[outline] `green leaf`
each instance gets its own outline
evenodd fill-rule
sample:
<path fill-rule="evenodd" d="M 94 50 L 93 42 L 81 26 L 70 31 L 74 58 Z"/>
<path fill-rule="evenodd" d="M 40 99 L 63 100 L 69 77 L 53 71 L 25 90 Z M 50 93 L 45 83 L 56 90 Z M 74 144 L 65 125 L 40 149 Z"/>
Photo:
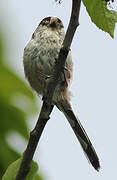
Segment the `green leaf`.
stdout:
<path fill-rule="evenodd" d="M 21 97 L 23 103 L 23 98 L 25 98 L 24 103 L 26 99 L 27 100 L 24 107 L 26 107 L 25 110 L 26 113 L 28 110 L 28 114 L 37 111 L 36 97 L 29 86 L 16 74 L 5 65 L 4 64 L 4 54 L 8 52 L 5 52 L 5 42 L 4 37 L 3 37 L 0 32 L 0 95 L 4 97 L 5 98 L 7 102 L 13 102 L 14 98 L 16 100 L 17 98 L 17 104 L 18 102 L 19 98 L 21 103 Z"/>
<path fill-rule="evenodd" d="M 17 132 L 25 138 L 28 139 L 29 135 L 29 133 L 26 122 L 26 117 L 24 112 L 18 108 L 10 104 L 5 102 L 3 98 L 0 95 L 0 136 L 4 136 L 5 135 L 11 131 L 15 131 Z"/>
<path fill-rule="evenodd" d="M 5 171 L 10 164 L 14 161 L 19 158 L 20 155 L 8 145 L 4 138 L 0 136 L 0 179 L 1 179 L 3 175 L 5 172 Z"/>
<path fill-rule="evenodd" d="M 35 101 L 36 98 L 35 98 L 34 94 L 33 94 L 31 89 L 23 80 L 10 70 L 3 64 L 1 64 L 0 67 L 0 93 L 7 101 L 12 102 L 13 98 L 17 97 L 17 95 L 24 96 L 28 99 L 30 100 L 25 104 L 29 107 L 27 108 L 26 107 L 26 111 L 28 109 L 28 114 L 33 112 L 34 110 L 34 113 L 37 109 L 37 105 Z M 19 97 L 21 98 L 20 99 L 22 98 L 22 103 L 23 101 L 23 97 Z"/>
<path fill-rule="evenodd" d="M 20 77 L 5 65 L 4 62 L 5 54 L 9 53 L 5 50 L 5 46 L 6 42 L 0 31 L 0 179 L 2 179 L 2 177 L 6 170 L 9 165 L 17 159 L 19 158 L 19 153 L 16 152 L 13 148 L 9 146 L 7 142 L 7 138 L 9 134 L 9 132 L 16 132 L 18 133 L 26 139 L 28 139 L 29 135 L 28 126 L 26 122 L 27 116 L 28 115 L 32 115 L 32 113 L 37 111 L 37 109 L 36 98 L 31 89 Z M 38 166 L 34 163 L 32 163 L 31 173 L 29 177 L 31 177 L 28 179 L 35 179 L 33 178 L 33 174 L 35 178 L 37 174 L 36 171 L 36 167 Z M 9 180 L 9 172 L 11 171 L 6 171 L 8 172 L 8 176 L 5 175 L 4 178 L 8 177 L 6 178 Z M 15 167 L 14 165 L 14 169 L 15 171 Z M 11 176 L 11 180 L 13 180 L 12 178 Z"/>
<path fill-rule="evenodd" d="M 0 66 L 2 62 L 4 57 L 4 47 L 3 49 L 4 44 L 2 35 L 0 33 Z"/>
<path fill-rule="evenodd" d="M 115 24 L 117 21 L 117 13 L 116 11 L 107 9 L 107 2 L 104 0 L 83 0 L 83 2 L 86 7 L 88 13 L 92 21 L 95 23 L 97 27 L 106 32 L 109 33 L 112 38 L 114 38 L 114 34 Z"/>
<path fill-rule="evenodd" d="M 11 164 L 6 171 L 3 177 L 2 176 L 2 180 L 15 180 L 15 178 L 16 176 L 21 163 L 22 157 L 20 158 Z M 38 166 L 36 162 L 32 161 L 30 171 L 27 176 L 26 179 L 27 180 L 34 180 L 35 176 L 36 177 L 38 169 Z"/>
<path fill-rule="evenodd" d="M 34 176 L 34 180 L 44 180 L 42 178 L 39 174 L 36 174 L 35 178 Z"/>

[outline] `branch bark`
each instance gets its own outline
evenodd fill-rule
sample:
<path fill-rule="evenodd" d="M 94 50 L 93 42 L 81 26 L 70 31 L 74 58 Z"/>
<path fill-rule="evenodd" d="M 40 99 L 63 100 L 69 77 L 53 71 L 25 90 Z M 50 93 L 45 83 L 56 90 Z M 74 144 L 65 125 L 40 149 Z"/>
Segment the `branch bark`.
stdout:
<path fill-rule="evenodd" d="M 45 95 L 43 103 L 39 117 L 36 125 L 34 129 L 30 134 L 30 136 L 28 144 L 23 157 L 19 170 L 16 177 L 16 180 L 24 180 L 26 177 L 30 169 L 30 165 L 34 154 L 38 143 L 42 133 L 51 113 L 53 108 L 52 101 L 53 94 L 58 82 L 60 73 L 61 73 L 63 68 L 65 64 L 66 59 L 69 52 L 70 47 L 72 42 L 73 37 L 75 33 L 76 29 L 79 24 L 79 14 L 80 10 L 81 0 L 72 0 L 72 9 L 71 16 L 69 24 L 65 37 L 62 47 L 60 50 L 59 56 L 56 63 L 54 70 L 53 77 L 49 83 L 46 94 Z"/>

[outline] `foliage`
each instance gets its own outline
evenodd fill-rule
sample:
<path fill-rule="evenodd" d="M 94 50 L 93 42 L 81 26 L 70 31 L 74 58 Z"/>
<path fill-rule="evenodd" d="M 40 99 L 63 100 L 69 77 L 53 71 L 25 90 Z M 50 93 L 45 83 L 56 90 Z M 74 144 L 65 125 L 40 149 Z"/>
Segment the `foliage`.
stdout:
<path fill-rule="evenodd" d="M 107 7 L 107 2 L 104 0 L 83 0 L 83 2 L 86 7 L 88 13 L 91 18 L 91 19 L 96 25 L 98 27 L 104 31 L 110 34 L 110 35 L 113 39 L 114 35 L 115 24 L 117 21 L 117 12 L 113 10 L 109 10 Z"/>
<path fill-rule="evenodd" d="M 18 152 L 9 145 L 7 141 L 7 137 L 10 132 L 14 132 L 18 133 L 26 140 L 27 140 L 29 136 L 29 132 L 26 120 L 27 119 L 27 115 L 30 115 L 37 110 L 36 104 L 35 101 L 35 97 L 32 92 L 31 90 L 22 79 L 4 64 L 4 54 L 6 54 L 5 49 L 5 45 L 4 40 L 1 34 L 0 35 L 0 179 L 5 180 L 13 180 L 15 177 L 21 161 L 22 157 L 20 158 L 19 159 L 20 156 Z M 83 0 L 83 2 L 90 17 L 93 23 L 95 23 L 97 27 L 110 34 L 110 35 L 113 39 L 114 35 L 115 24 L 117 21 L 117 14 L 114 10 L 110 10 L 107 8 L 107 4 L 109 0 Z M 27 178 L 25 179 L 29 180 L 33 179 L 34 180 L 42 180 L 38 174 L 37 173 L 38 167 L 36 163 L 32 162 L 31 166 L 31 170 Z M 59 0 L 54 0 L 60 4 L 63 1 Z M 20 104 L 21 100 L 24 103 L 22 108 Z M 25 101 L 27 102 L 29 103 L 25 103 Z"/>
<path fill-rule="evenodd" d="M 2 179 L 3 180 L 15 180 L 15 178 L 17 174 L 17 172 L 20 166 L 20 164 L 22 160 L 22 158 L 23 156 L 11 164 L 10 165 L 4 175 Z M 30 171 L 26 178 L 26 180 L 42 180 L 40 176 L 37 174 L 38 168 L 37 162 L 36 164 L 34 161 L 32 161 Z"/>
<path fill-rule="evenodd" d="M 9 175 L 9 178 L 6 175 L 7 172 L 10 175 L 10 168 L 13 168 L 16 164 L 18 168 L 18 163 L 20 160 L 17 161 L 9 167 L 10 164 L 14 161 L 19 158 L 20 154 L 8 144 L 7 139 L 7 135 L 8 137 L 9 133 L 14 132 L 18 133 L 24 138 L 27 140 L 29 136 L 29 132 L 28 127 L 26 120 L 27 119 L 27 115 L 31 114 L 37 110 L 37 107 L 35 101 L 35 97 L 32 92 L 31 90 L 22 79 L 11 70 L 4 64 L 4 54 L 8 52 L 5 52 L 5 43 L 4 43 L 2 35 L 0 35 L 0 179 L 1 179 L 4 173 L 6 173 L 5 174 L 3 180 L 4 179 L 11 179 Z M 20 100 L 26 104 L 23 108 L 19 105 L 19 98 L 20 96 Z M 30 178 L 35 172 L 36 171 L 33 172 L 31 170 Z M 32 170 L 34 170 L 35 164 L 34 162 Z M 8 171 L 4 172 L 6 170 L 9 165 Z M 28 101 L 28 103 L 26 103 L 23 101 Z M 17 169 L 15 166 L 14 171 Z M 37 174 L 34 178 L 36 179 Z"/>

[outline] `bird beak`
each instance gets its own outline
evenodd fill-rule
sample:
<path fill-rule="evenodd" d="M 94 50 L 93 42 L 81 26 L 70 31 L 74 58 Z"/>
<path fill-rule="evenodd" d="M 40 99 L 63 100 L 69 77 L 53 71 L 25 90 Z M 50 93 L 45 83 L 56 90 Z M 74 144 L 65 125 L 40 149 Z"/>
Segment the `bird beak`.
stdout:
<path fill-rule="evenodd" d="M 50 27 L 55 28 L 56 28 L 56 18 L 52 17 L 50 21 Z"/>

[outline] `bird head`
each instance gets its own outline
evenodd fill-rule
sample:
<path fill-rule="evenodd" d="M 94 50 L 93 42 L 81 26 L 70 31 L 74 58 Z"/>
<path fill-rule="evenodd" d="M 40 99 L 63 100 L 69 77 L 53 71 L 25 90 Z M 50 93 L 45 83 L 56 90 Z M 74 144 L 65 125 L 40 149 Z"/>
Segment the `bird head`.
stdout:
<path fill-rule="evenodd" d="M 32 39 L 36 39 L 34 38 L 38 39 L 38 36 L 42 36 L 41 35 L 46 37 L 46 35 L 49 36 L 51 34 L 55 35 L 56 34 L 63 38 L 64 38 L 64 33 L 65 35 L 64 31 L 64 27 L 62 22 L 59 18 L 55 17 L 47 17 L 43 19 L 39 24 L 32 36 Z"/>
<path fill-rule="evenodd" d="M 52 29 L 53 30 L 64 28 L 62 21 L 58 18 L 56 17 L 47 17 L 45 18 L 40 22 L 39 26 L 45 26 Z"/>

